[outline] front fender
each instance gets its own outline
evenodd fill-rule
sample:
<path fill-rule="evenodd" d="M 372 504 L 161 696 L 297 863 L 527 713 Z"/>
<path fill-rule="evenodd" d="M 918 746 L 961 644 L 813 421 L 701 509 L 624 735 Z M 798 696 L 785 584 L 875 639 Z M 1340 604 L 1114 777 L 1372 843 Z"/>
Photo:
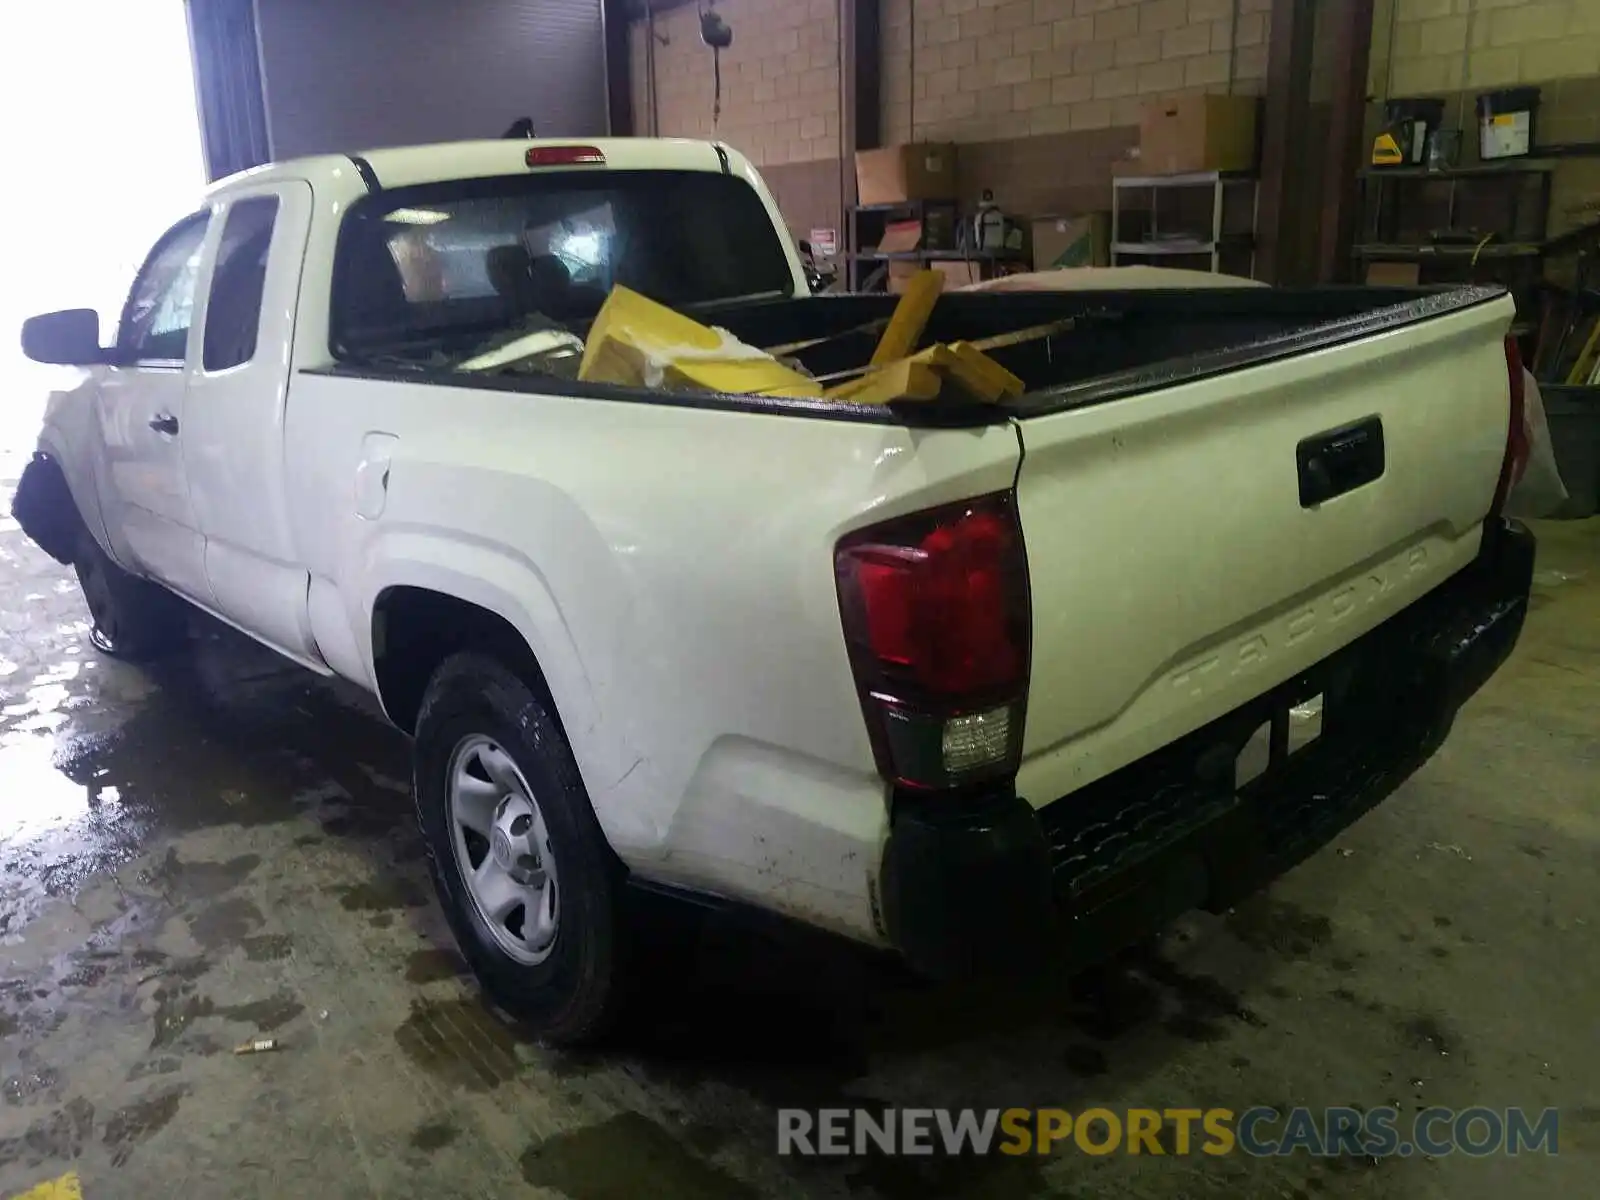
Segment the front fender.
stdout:
<path fill-rule="evenodd" d="M 64 481 L 72 503 L 84 525 L 107 554 L 126 569 L 131 558 L 118 543 L 103 508 L 97 465 L 100 454 L 94 408 L 99 389 L 93 374 L 86 373 L 72 386 L 51 391 L 46 402 L 36 452 L 53 462 Z"/>
<path fill-rule="evenodd" d="M 72 563 L 80 520 L 76 504 L 56 458 L 41 450 L 35 454 L 22 473 L 12 503 L 12 513 L 23 533 L 53 559 L 64 565 Z"/>

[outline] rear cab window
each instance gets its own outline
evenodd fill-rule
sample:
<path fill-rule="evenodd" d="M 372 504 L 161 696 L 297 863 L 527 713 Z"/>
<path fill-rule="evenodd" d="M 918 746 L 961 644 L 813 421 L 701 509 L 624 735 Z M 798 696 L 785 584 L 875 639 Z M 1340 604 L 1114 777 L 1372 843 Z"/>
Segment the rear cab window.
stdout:
<path fill-rule="evenodd" d="M 348 361 L 386 360 L 447 368 L 495 346 L 547 327 L 583 334 L 614 285 L 625 285 L 667 305 L 680 306 L 750 296 L 791 296 L 795 285 L 784 245 L 759 194 L 743 179 L 713 172 L 652 170 L 545 173 L 385 190 L 353 204 L 341 227 L 334 269 L 330 337 L 335 357 Z"/>
<path fill-rule="evenodd" d="M 274 195 L 241 199 L 230 206 L 219 244 L 206 308 L 203 344 L 203 369 L 210 374 L 250 362 L 256 351 L 271 240 L 280 202 Z"/>

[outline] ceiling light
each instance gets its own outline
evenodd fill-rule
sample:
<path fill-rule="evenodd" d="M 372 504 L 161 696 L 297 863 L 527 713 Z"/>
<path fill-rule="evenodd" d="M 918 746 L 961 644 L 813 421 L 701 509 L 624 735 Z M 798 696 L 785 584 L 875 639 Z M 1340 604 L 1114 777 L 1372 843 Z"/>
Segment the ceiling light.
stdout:
<path fill-rule="evenodd" d="M 449 221 L 450 213 L 433 210 L 410 208 L 401 208 L 390 212 L 384 217 L 387 222 L 415 225 L 431 225 Z"/>

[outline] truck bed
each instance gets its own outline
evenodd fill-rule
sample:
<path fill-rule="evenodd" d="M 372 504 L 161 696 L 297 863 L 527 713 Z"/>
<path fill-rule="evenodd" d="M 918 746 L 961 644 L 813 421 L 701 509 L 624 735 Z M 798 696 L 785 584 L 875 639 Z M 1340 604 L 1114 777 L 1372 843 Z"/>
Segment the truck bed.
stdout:
<path fill-rule="evenodd" d="M 1450 288 L 1323 287 L 1043 292 L 953 292 L 941 296 L 922 338 L 922 344 L 978 339 L 1071 319 L 1074 326 L 1050 337 L 994 350 L 991 355 L 1026 382 L 1028 391 L 1006 405 L 956 408 L 940 404 L 877 406 L 801 398 L 657 391 L 575 381 L 529 372 L 471 373 L 399 363 L 347 362 L 312 373 L 382 379 L 435 382 L 538 394 L 585 395 L 600 399 L 910 425 L 977 425 L 1010 418 L 1024 419 L 1170 386 L 1391 332 L 1500 298 L 1504 289 L 1477 286 Z M 727 329 L 750 346 L 777 347 L 826 337 L 824 342 L 791 355 L 818 377 L 863 366 L 899 297 L 887 295 L 824 295 L 783 299 L 730 301 L 686 308 L 696 319 Z"/>
<path fill-rule="evenodd" d="M 1007 415 L 1023 418 L 1167 386 L 1391 331 L 1499 297 L 1501 289 L 1489 287 L 1451 288 L 1322 287 L 1298 289 L 1239 289 L 1042 292 L 955 292 L 942 295 L 924 334 L 923 343 L 979 339 L 1072 318 L 1075 326 L 1059 334 L 990 352 L 1027 383 L 1029 393 L 1006 407 Z M 823 375 L 860 365 L 869 356 L 876 334 L 870 330 L 848 333 L 891 314 L 898 297 L 852 294 L 703 308 L 696 317 L 722 326 L 752 345 L 773 346 L 844 333 L 796 355 L 812 373 Z"/>

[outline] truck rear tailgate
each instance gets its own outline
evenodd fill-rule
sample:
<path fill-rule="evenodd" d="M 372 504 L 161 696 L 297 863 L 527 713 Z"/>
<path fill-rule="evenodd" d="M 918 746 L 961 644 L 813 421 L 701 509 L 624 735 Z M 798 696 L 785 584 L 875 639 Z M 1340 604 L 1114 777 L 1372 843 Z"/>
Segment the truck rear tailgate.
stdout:
<path fill-rule="evenodd" d="M 1502 297 L 1380 333 L 1186 382 L 1177 372 L 1122 400 L 1043 413 L 1018 421 L 1024 453 L 1016 494 L 1027 545 L 1033 605 L 1033 654 L 1020 793 L 1040 807 L 1163 746 L 1299 673 L 1390 617 L 1472 561 L 1501 468 L 1509 409 L 1504 339 L 1514 307 Z"/>

